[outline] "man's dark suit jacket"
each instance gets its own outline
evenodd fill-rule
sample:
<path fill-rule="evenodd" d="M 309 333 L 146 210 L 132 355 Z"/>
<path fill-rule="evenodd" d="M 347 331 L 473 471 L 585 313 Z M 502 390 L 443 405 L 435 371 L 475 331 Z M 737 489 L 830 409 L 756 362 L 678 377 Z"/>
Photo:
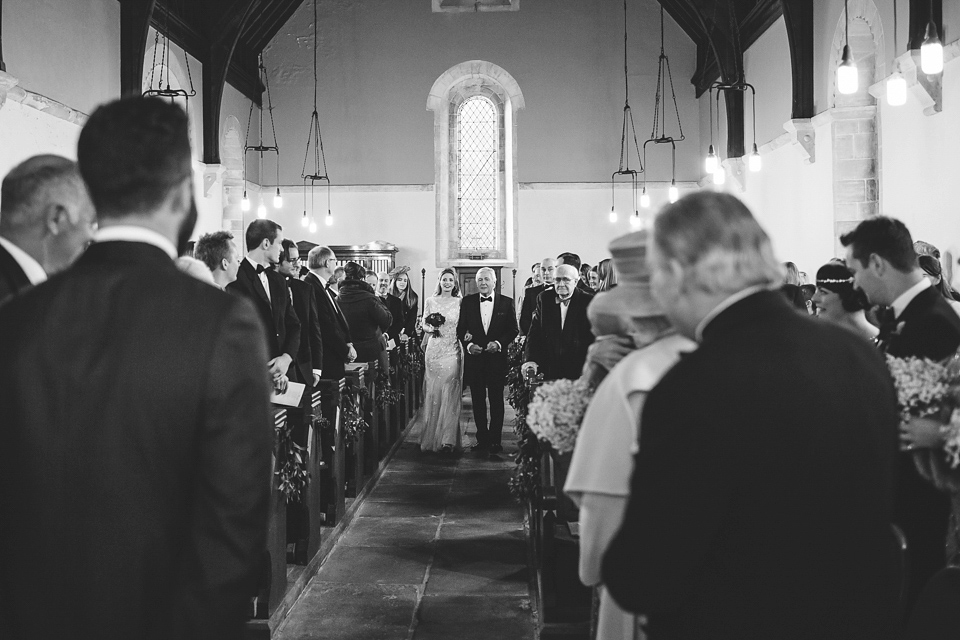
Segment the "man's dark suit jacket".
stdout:
<path fill-rule="evenodd" d="M 299 349 L 295 363 L 299 381 L 312 387 L 313 369 L 322 370 L 323 358 L 322 340 L 318 314 L 317 303 L 313 287 L 300 280 L 289 278 L 287 282 L 292 294 L 294 310 L 301 324 Z"/>
<path fill-rule="evenodd" d="M 521 310 L 519 320 L 519 330 L 521 335 L 529 335 L 530 328 L 536 307 L 539 294 L 546 290 L 553 290 L 553 284 L 542 284 L 530 287 L 524 289 L 524 296 L 521 305 Z"/>
<path fill-rule="evenodd" d="M 347 345 L 352 341 L 348 324 L 342 313 L 338 313 L 331 300 L 330 296 L 317 276 L 311 273 L 306 276 L 304 281 L 314 287 L 314 292 L 317 305 L 323 349 L 322 379 L 342 379 L 345 373 L 345 364 L 348 358 L 349 349 Z"/>
<path fill-rule="evenodd" d="M 2 246 L 0 246 L 0 304 L 12 297 L 28 289 L 32 284 L 14 257 Z"/>
<path fill-rule="evenodd" d="M 72 268 L 0 307 L 0 552 L 0 638 L 241 638 L 251 595 L 256 589 L 266 538 L 273 430 L 262 325 L 251 303 L 180 273 L 163 250 L 136 241 L 95 243 Z"/>
<path fill-rule="evenodd" d="M 256 270 L 246 258 L 241 260 L 236 280 L 226 286 L 226 291 L 245 296 L 254 302 L 265 328 L 268 355 L 273 359 L 286 352 L 294 363 L 297 358 L 300 342 L 300 321 L 292 305 L 285 278 L 271 268 L 265 270 L 270 289 L 270 299 L 266 296 Z"/>
<path fill-rule="evenodd" d="M 899 589 L 890 526 L 893 505 L 898 439 L 896 395 L 887 367 L 870 344 L 846 330 L 797 313 L 777 290 L 755 293 L 725 309 L 706 326 L 700 348 L 683 358 L 649 394 L 643 409 L 631 493 L 622 526 L 603 558 L 602 580 L 616 601 L 628 610 L 650 616 L 650 638 L 695 640 L 723 638 L 837 640 L 887 638 Z"/>
<path fill-rule="evenodd" d="M 494 292 L 493 309 L 488 332 L 484 332 L 480 309 L 480 294 L 476 293 L 464 297 L 461 303 L 457 334 L 466 349 L 467 344 L 471 342 L 485 350 L 480 354 L 474 355 L 464 353 L 464 381 L 465 385 L 478 384 L 504 384 L 509 367 L 507 357 L 507 348 L 518 335 L 518 329 L 514 305 L 512 299 Z M 494 341 L 499 342 L 501 350 L 495 353 L 485 352 L 487 345 Z M 473 336 L 469 341 L 465 337 L 468 332 Z"/>
<path fill-rule="evenodd" d="M 540 371 L 546 380 L 564 378 L 575 379 L 580 377 L 588 349 L 595 339 L 586 312 L 592 297 L 574 289 L 565 320 L 561 329 L 561 319 L 560 304 L 555 289 L 548 289 L 538 296 L 536 308 L 527 338 L 525 350 L 525 361 L 537 362 Z"/>
<path fill-rule="evenodd" d="M 902 452 L 899 457 L 899 479 L 893 520 L 905 534 L 910 552 L 910 581 L 907 605 L 909 609 L 928 580 L 945 564 L 944 536 L 948 526 L 950 510 L 950 496 L 937 489 L 921 477 L 914 463 L 914 453 Z M 952 356 L 960 346 L 960 318 L 936 288 L 930 287 L 920 292 L 905 308 L 899 317 L 888 326 L 884 326 L 879 337 L 880 348 L 891 356 L 902 358 L 914 356 L 940 361 Z"/>

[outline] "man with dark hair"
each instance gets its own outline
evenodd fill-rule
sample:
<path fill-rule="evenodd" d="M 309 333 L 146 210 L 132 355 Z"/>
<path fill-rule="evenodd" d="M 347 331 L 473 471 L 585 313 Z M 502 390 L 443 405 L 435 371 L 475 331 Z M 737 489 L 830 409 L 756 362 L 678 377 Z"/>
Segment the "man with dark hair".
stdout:
<path fill-rule="evenodd" d="M 537 298 L 543 291 L 554 288 L 554 279 L 558 261 L 552 258 L 545 258 L 541 263 L 541 274 L 542 280 L 541 284 L 528 287 L 524 290 L 519 319 L 518 323 L 520 334 L 524 336 L 528 335 L 537 303 Z"/>
<path fill-rule="evenodd" d="M 236 280 L 241 260 L 241 255 L 233 241 L 234 237 L 230 231 L 217 231 L 201 236 L 195 247 L 195 257 L 205 263 L 212 273 L 216 285 L 223 289 L 229 284 Z"/>
<path fill-rule="evenodd" d="M 861 222 L 854 230 L 839 238 L 846 249 L 846 265 L 854 273 L 854 285 L 863 291 L 871 303 L 884 305 L 892 309 L 881 325 L 878 340 L 882 352 L 897 358 L 918 357 L 940 361 L 954 355 L 960 345 L 960 319 L 940 293 L 932 287 L 919 265 L 910 233 L 901 221 L 887 217 L 875 217 Z M 905 534 L 910 554 L 910 575 L 907 599 L 908 612 L 929 578 L 946 564 L 944 541 L 950 510 L 949 495 L 939 491 L 921 477 L 914 465 L 913 448 L 942 448 L 942 437 L 935 425 L 923 432 L 922 423 L 911 421 L 901 436 L 906 448 L 900 455 L 894 521 Z"/>
<path fill-rule="evenodd" d="M 15 167 L 6 175 L 0 188 L 0 302 L 28 288 L 46 280 L 47 276 L 65 269 L 80 255 L 92 238 L 96 223 L 95 211 L 75 162 L 56 155 L 39 155 L 26 160 Z"/>
<path fill-rule="evenodd" d="M 322 370 L 322 344 L 317 305 L 312 288 L 309 284 L 298 279 L 300 263 L 299 249 L 293 240 L 283 239 L 280 260 L 276 266 L 277 272 L 285 277 L 287 285 L 290 289 L 294 310 L 300 322 L 301 330 L 299 348 L 294 368 L 295 380 L 303 383 L 312 388 L 318 385 Z M 309 393 L 304 396 L 309 399 Z"/>
<path fill-rule="evenodd" d="M 241 261 L 236 280 L 227 286 L 227 291 L 247 297 L 254 302 L 266 330 L 266 343 L 270 360 L 268 364 L 275 385 L 285 386 L 284 378 L 292 373 L 291 367 L 298 353 L 300 341 L 300 321 L 293 308 L 284 278 L 271 268 L 279 263 L 282 250 L 283 235 L 281 226 L 271 220 L 257 219 L 250 223 L 245 234 L 247 256 Z"/>
<path fill-rule="evenodd" d="M 96 240 L 71 269 L 0 306 L 0 568 L 0 638 L 98 638 L 240 638 L 263 558 L 271 481 L 270 464 L 273 436 L 262 326 L 250 302 L 215 290 L 176 269 L 177 241 L 192 232 L 192 170 L 187 117 L 181 108 L 159 99 L 135 97 L 98 107 L 81 132 L 78 147 L 79 167 L 100 216 Z"/>

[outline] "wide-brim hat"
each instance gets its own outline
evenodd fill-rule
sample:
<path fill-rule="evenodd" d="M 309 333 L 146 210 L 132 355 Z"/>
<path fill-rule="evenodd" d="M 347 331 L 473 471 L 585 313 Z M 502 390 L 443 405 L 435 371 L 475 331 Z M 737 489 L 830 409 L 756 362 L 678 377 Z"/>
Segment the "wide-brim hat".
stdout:
<path fill-rule="evenodd" d="M 617 274 L 617 287 L 612 290 L 623 288 L 621 294 L 629 294 L 631 308 L 635 310 L 635 315 L 646 316 L 660 316 L 664 313 L 658 302 L 653 298 L 650 285 L 652 273 L 648 263 L 648 249 L 651 239 L 649 231 L 645 229 L 614 238 L 608 246 Z"/>

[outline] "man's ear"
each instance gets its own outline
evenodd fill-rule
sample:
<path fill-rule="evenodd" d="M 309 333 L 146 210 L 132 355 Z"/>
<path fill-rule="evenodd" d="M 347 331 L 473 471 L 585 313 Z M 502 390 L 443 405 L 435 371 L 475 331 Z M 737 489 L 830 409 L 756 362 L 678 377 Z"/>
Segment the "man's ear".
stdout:
<path fill-rule="evenodd" d="M 270 238 L 264 238 L 261 242 L 260 246 L 259 247 L 261 250 L 266 251 L 271 247 L 273 243 L 268 239 Z"/>
<path fill-rule="evenodd" d="M 70 218 L 69 213 L 65 207 L 60 204 L 52 203 L 47 205 L 45 212 L 45 224 L 48 235 L 58 235 L 62 227 L 70 222 Z"/>
<path fill-rule="evenodd" d="M 227 271 L 229 264 L 228 260 L 225 258 L 221 260 L 220 268 L 224 271 Z"/>
<path fill-rule="evenodd" d="M 876 253 L 871 253 L 868 259 L 867 267 L 872 269 L 876 272 L 878 276 L 883 276 L 889 265 L 887 261 Z"/>

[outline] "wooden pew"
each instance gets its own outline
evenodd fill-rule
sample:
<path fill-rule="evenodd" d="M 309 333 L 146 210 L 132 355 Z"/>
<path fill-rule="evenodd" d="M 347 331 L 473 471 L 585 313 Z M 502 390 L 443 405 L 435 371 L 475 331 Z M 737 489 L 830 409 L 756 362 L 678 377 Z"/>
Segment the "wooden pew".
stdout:
<path fill-rule="evenodd" d="M 325 473 L 329 465 L 323 458 L 324 430 L 321 426 L 324 420 L 322 408 L 323 391 L 314 391 L 309 401 L 309 410 L 304 412 L 309 422 L 307 440 L 307 468 L 310 478 L 306 493 L 303 499 L 307 508 L 309 523 L 308 541 L 305 561 L 301 564 L 306 564 L 319 550 L 321 539 L 321 529 L 326 523 L 327 508 L 324 502 L 324 484 L 329 481 L 330 475 Z"/>
<path fill-rule="evenodd" d="M 256 618 L 266 618 L 275 611 L 284 596 L 286 588 L 286 505 L 284 496 L 277 488 L 275 473 L 277 461 L 276 446 L 272 455 L 271 472 L 271 486 L 265 569 L 260 589 L 254 605 Z M 274 408 L 274 429 L 281 429 L 288 418 L 285 409 Z"/>
<path fill-rule="evenodd" d="M 319 491 L 323 526 L 331 527 L 336 525 L 342 520 L 345 510 L 346 462 L 346 447 L 343 436 L 342 421 L 342 404 L 345 393 L 346 379 L 332 380 L 321 379 L 318 391 L 313 394 L 312 402 L 319 401 L 320 411 L 325 420 L 324 426 L 318 430 L 320 459 L 325 465 L 320 471 Z"/>
<path fill-rule="evenodd" d="M 363 469 L 365 478 L 372 476 L 378 465 L 380 457 L 380 424 L 376 401 L 377 387 L 377 378 L 379 371 L 379 362 L 370 362 L 364 377 L 366 395 L 362 395 L 364 416 L 369 426 L 364 435 L 364 462 Z"/>
<path fill-rule="evenodd" d="M 362 490 L 364 483 L 364 461 L 365 437 L 351 437 L 345 433 L 346 449 L 347 447 L 346 498 L 356 498 Z M 361 397 L 360 389 L 365 387 L 365 362 L 353 365 L 348 365 L 346 373 L 347 386 L 344 393 L 344 403 L 350 403 L 354 410 L 358 411 L 361 417 L 365 414 Z"/>

